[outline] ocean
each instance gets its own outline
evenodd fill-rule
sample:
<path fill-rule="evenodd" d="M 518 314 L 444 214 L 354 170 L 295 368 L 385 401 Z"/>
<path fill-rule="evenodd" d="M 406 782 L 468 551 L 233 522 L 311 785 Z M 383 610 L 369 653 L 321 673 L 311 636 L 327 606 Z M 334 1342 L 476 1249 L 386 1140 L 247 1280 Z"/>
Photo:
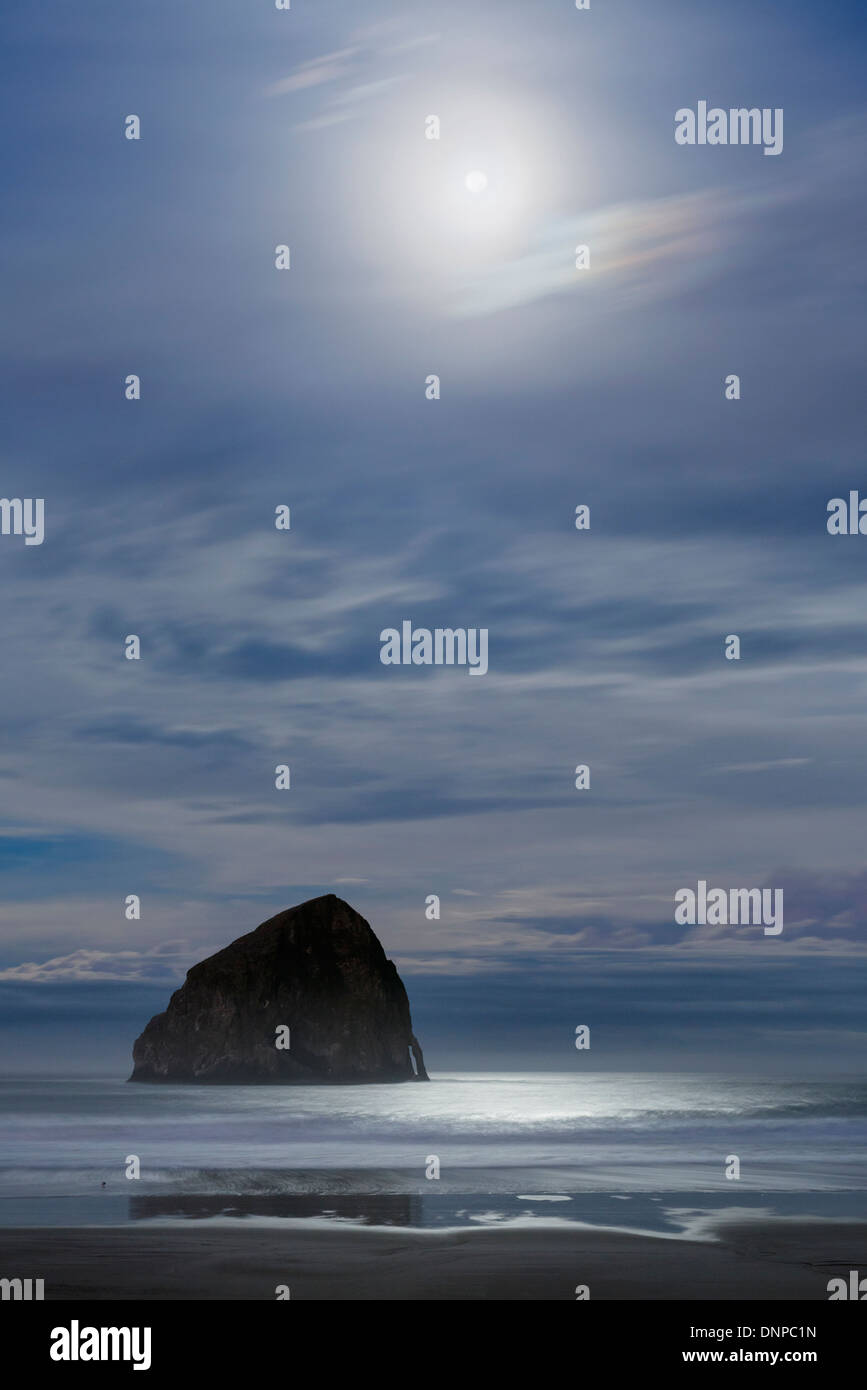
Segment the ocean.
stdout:
<path fill-rule="evenodd" d="M 0 1226 L 96 1226 L 165 1222 L 332 1223 L 416 1228 L 576 1223 L 675 1235 L 700 1234 L 706 1222 L 745 1214 L 867 1219 L 867 1080 L 806 1081 L 652 1074 L 456 1073 L 434 1077 L 428 1085 L 281 1087 L 131 1085 L 110 1077 L 22 1077 L 0 1081 Z M 740 1178 L 726 1178 L 733 1156 L 739 1160 Z"/>

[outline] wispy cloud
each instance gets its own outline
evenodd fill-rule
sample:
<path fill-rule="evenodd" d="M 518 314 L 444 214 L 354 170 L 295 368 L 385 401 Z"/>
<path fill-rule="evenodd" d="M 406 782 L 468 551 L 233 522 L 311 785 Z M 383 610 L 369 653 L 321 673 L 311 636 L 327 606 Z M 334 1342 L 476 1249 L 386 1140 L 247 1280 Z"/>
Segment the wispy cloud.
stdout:
<path fill-rule="evenodd" d="M 745 236 L 750 222 L 763 211 L 803 197 L 802 187 L 745 193 L 734 186 L 622 203 L 582 212 L 540 226 L 529 249 L 522 255 L 473 274 L 455 293 L 450 310 L 459 317 L 484 315 L 533 303 L 548 296 L 565 293 L 590 297 L 605 312 L 648 304 L 686 290 L 719 271 L 720 260 Z M 575 265 L 577 246 L 589 246 L 590 268 L 579 271 Z"/>
<path fill-rule="evenodd" d="M 44 984 L 61 983 L 92 983 L 104 981 L 117 981 L 161 984 L 175 982 L 194 961 L 185 943 L 164 942 L 144 952 L 129 950 L 108 952 L 90 949 L 80 949 L 66 956 L 56 957 L 43 962 L 26 962 L 0 971 L 0 981 Z"/>
<path fill-rule="evenodd" d="M 352 70 L 352 60 L 359 54 L 359 48 L 348 47 L 298 65 L 290 74 L 265 88 L 265 95 L 271 97 L 280 96 L 337 81 Z"/>
<path fill-rule="evenodd" d="M 330 89 L 323 102 L 294 123 L 294 129 L 310 131 L 336 125 L 351 119 L 362 105 L 386 95 L 407 80 L 408 73 L 382 73 L 381 64 L 396 55 L 400 58 L 435 41 L 436 35 L 409 33 L 409 26 L 399 19 L 392 24 L 371 25 L 360 31 L 352 45 L 301 63 L 286 76 L 268 85 L 263 91 L 268 98 L 279 98 L 323 87 Z"/>

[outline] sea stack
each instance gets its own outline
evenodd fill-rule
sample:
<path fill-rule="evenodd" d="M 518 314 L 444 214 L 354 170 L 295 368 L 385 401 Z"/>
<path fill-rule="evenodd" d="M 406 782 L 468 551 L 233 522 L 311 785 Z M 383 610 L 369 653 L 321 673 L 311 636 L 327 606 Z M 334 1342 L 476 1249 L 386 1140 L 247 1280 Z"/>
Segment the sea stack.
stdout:
<path fill-rule="evenodd" d="M 234 1084 L 336 1084 L 428 1080 L 420 1047 L 414 1035 L 405 986 L 368 923 L 345 901 L 329 893 L 280 913 L 189 970 L 184 985 L 174 993 L 165 1012 L 154 1016 L 134 1044 L 132 1081 L 146 1082 Z"/>

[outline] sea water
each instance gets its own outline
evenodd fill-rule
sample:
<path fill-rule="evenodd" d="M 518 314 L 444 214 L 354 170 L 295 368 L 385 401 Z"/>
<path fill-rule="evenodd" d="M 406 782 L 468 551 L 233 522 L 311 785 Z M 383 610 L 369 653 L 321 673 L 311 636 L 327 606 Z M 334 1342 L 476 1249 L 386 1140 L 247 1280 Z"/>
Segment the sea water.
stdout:
<path fill-rule="evenodd" d="M 708 1211 L 867 1218 L 867 1081 L 854 1079 L 796 1081 L 633 1073 L 587 1074 L 436 1074 L 429 1084 L 342 1086 L 193 1086 L 128 1084 L 113 1078 L 24 1077 L 0 1081 L 0 1226 L 96 1225 L 189 1219 L 343 1221 L 369 1225 L 436 1227 L 523 1221 L 575 1222 L 677 1233 L 698 1228 Z M 740 1179 L 726 1179 L 731 1156 L 739 1158 Z"/>

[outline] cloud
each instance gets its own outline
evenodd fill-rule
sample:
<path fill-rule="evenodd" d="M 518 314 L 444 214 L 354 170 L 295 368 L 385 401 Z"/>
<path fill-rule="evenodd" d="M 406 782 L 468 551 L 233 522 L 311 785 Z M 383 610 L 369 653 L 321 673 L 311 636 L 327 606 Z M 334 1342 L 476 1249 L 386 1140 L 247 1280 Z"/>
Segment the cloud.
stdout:
<path fill-rule="evenodd" d="M 683 50 L 685 6 L 653 16 L 659 65 L 613 35 L 602 62 L 557 41 L 563 14 L 509 4 L 472 35 L 458 6 L 440 11 L 442 41 L 413 46 L 413 26 L 356 34 L 351 7 L 320 7 L 291 39 L 292 72 L 278 48 L 256 42 L 258 68 L 236 61 L 251 21 L 227 4 L 220 46 L 175 64 L 170 25 L 145 50 L 129 37 L 135 6 L 112 32 L 115 83 L 159 82 L 161 101 L 148 175 L 118 147 L 110 174 L 87 154 L 104 135 L 104 110 L 71 71 L 59 72 L 42 115 L 70 139 L 50 146 L 25 129 L 13 157 L 28 225 L 11 222 L 6 244 L 16 336 L 4 359 L 7 492 L 46 495 L 47 542 L 35 551 L 0 545 L 5 672 L 1 783 L 7 790 L 2 965 L 27 971 L 147 973 L 163 967 L 144 942 L 184 939 L 197 960 L 278 910 L 343 881 L 392 956 L 435 978 L 579 970 L 594 950 L 612 947 L 622 970 L 651 956 L 779 961 L 786 952 L 853 958 L 863 950 L 863 714 L 865 679 L 862 541 L 827 537 L 825 503 L 857 483 L 863 461 L 860 373 L 863 185 L 852 178 L 867 126 L 832 34 L 792 22 L 789 81 L 805 94 L 778 162 L 741 150 L 678 150 L 670 121 L 699 54 L 715 84 L 731 74 L 700 24 Z M 467 276 L 460 225 L 446 247 L 418 208 L 478 111 L 538 149 L 525 224 L 485 272 Z M 673 892 L 701 877 L 722 885 L 785 886 L 784 938 L 675 931 Z M 380 666 L 378 631 L 403 619 L 489 627 L 491 667 L 484 679 Z M 364 115 L 357 128 L 317 141 L 287 139 L 288 124 L 343 119 Z M 142 410 L 113 393 L 118 361 L 143 363 Z M 773 44 L 756 44 L 750 82 L 777 81 Z M 269 249 L 285 226 L 294 251 L 291 276 L 273 272 Z M 422 119 L 449 98 L 441 143 L 424 141 Z M 145 913 L 133 939 L 121 909 L 126 892 L 142 893 Z M 71 277 L 58 274 L 52 229 L 62 223 Z M 723 636 L 742 633 L 743 660 L 723 661 Z M 292 532 L 274 532 L 274 505 L 292 503 Z M 592 245 L 586 281 L 573 268 L 577 241 Z M 124 635 L 142 635 L 142 662 L 123 660 Z M 274 791 L 274 766 L 291 763 L 292 793 Z M 743 399 L 726 403 L 721 384 L 736 369 Z M 592 530 L 574 532 L 576 503 L 591 505 Z M 429 372 L 442 372 L 442 400 L 423 397 Z M 592 769 L 590 792 L 574 790 L 577 762 Z M 439 894 L 443 920 L 426 920 L 424 897 Z"/>
<path fill-rule="evenodd" d="M 756 773 L 770 771 L 782 768 L 800 767 L 809 764 L 812 760 L 808 758 L 780 758 L 757 762 L 734 764 L 716 769 L 721 773 Z"/>
<path fill-rule="evenodd" d="M 353 118 L 364 103 L 383 97 L 407 80 L 406 73 L 382 74 L 378 64 L 396 55 L 402 59 L 406 54 L 435 41 L 434 35 L 411 35 L 403 21 L 398 20 L 392 25 L 371 25 L 357 33 L 354 44 L 298 64 L 287 76 L 265 86 L 265 95 L 270 98 L 278 98 L 322 87 L 337 88 L 329 91 L 323 106 L 295 124 L 294 129 L 311 131 L 336 125 Z"/>
<path fill-rule="evenodd" d="M 350 47 L 321 56 L 298 65 L 290 74 L 265 88 L 265 95 L 275 97 L 337 81 L 351 70 L 351 60 L 355 58 L 359 51 L 357 47 Z"/>
<path fill-rule="evenodd" d="M 547 296 L 565 293 L 581 297 L 584 310 L 597 314 L 628 310 L 682 293 L 719 274 L 719 265 L 767 211 L 799 200 L 795 185 L 787 193 L 777 190 L 746 193 L 730 186 L 614 204 L 540 225 L 529 249 L 520 256 L 472 275 L 455 294 L 450 311 L 460 317 L 486 315 L 527 305 Z M 590 268 L 579 271 L 575 265 L 577 245 L 590 247 Z"/>
<path fill-rule="evenodd" d="M 0 981 L 46 984 L 59 983 L 77 983 L 82 984 L 109 981 L 145 983 L 170 983 L 177 980 L 191 964 L 189 948 L 183 942 L 164 942 L 144 952 L 126 950 L 110 952 L 84 949 L 39 963 L 27 962 L 0 971 Z"/>

